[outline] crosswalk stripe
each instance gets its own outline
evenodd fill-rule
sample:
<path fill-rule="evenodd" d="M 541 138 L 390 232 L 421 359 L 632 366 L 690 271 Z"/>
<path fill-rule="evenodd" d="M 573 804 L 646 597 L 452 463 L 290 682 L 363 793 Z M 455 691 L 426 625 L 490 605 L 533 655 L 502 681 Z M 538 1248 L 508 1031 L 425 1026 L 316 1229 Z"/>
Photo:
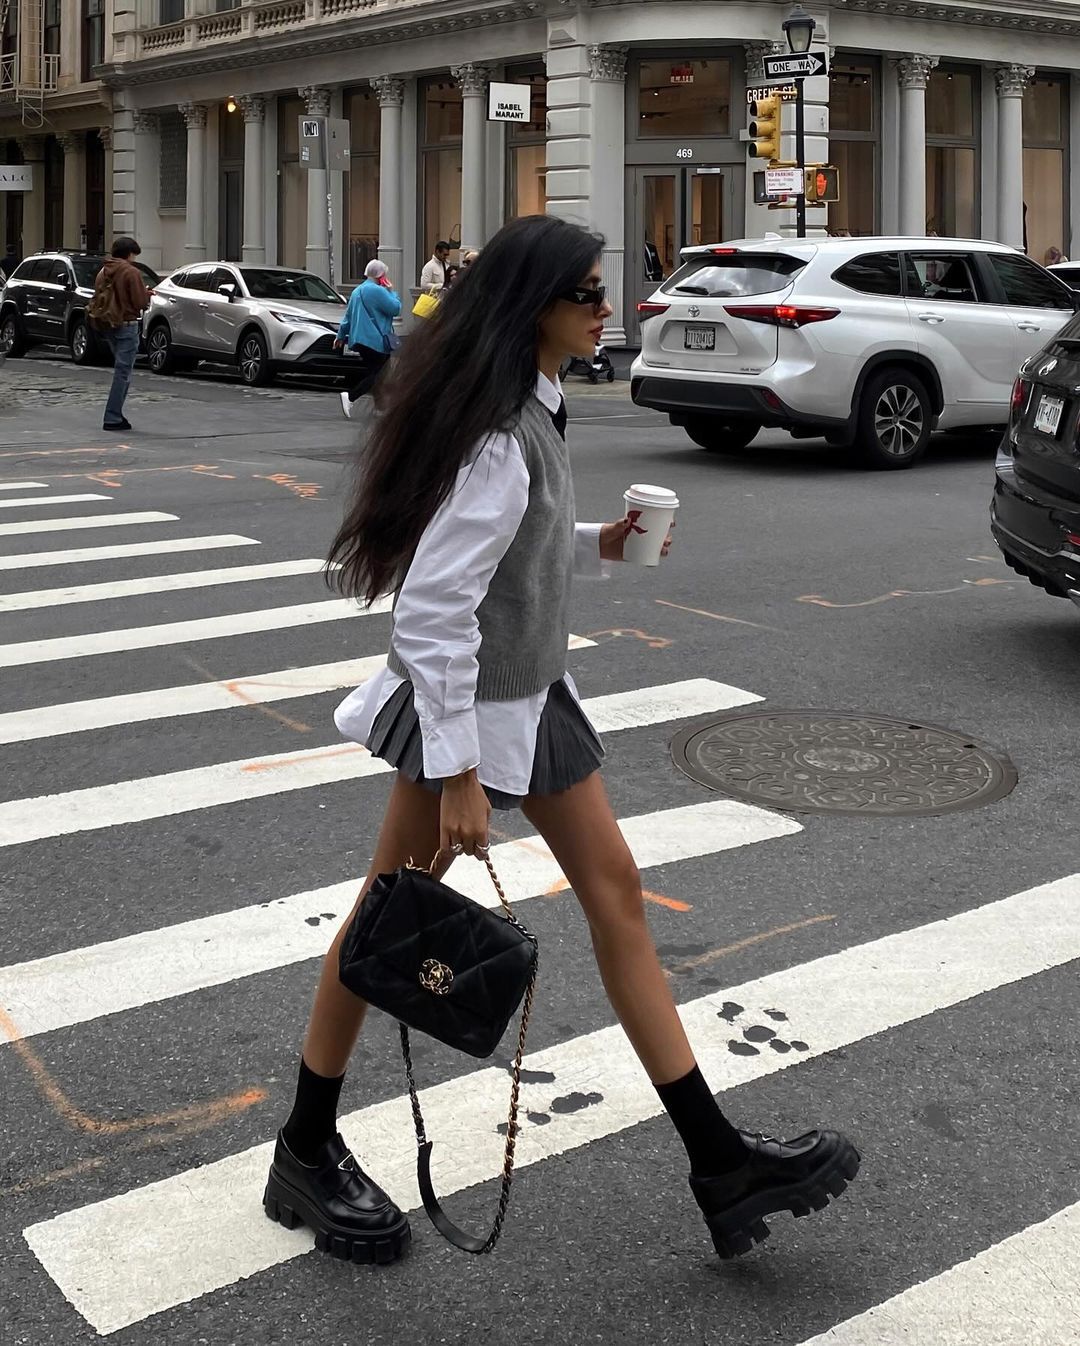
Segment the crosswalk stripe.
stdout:
<path fill-rule="evenodd" d="M 390 611 L 390 599 L 381 599 L 369 608 L 361 608 L 352 599 L 338 599 L 179 622 L 0 645 L 0 668 L 70 659 L 81 659 L 94 655 L 188 643 L 372 615 Z"/>
<path fill-rule="evenodd" d="M 0 804 L 0 847 L 160 818 L 385 773 L 394 768 L 355 743 L 334 743 L 264 757 L 239 760 L 46 796 L 15 800 Z M 671 688 L 649 688 L 583 702 L 588 713 L 596 709 L 596 724 L 601 731 L 647 725 L 706 713 L 729 706 L 732 688 L 697 679 Z"/>
<path fill-rule="evenodd" d="M 1080 1339 L 1080 1317 L 1077 1306 L 1076 1269 L 1080 1262 L 1080 1203 L 1070 1206 L 970 1258 L 805 1342 L 800 1346 L 930 1346 L 939 1343 L 956 1346 L 1060 1346 Z"/>
<path fill-rule="evenodd" d="M 13 523 L 0 523 L 0 537 L 101 528 L 178 521 L 178 515 L 155 511 L 143 511 L 106 515 L 84 516 L 57 519 L 22 521 Z"/>
<path fill-rule="evenodd" d="M 316 574 L 325 568 L 326 562 L 319 557 L 245 566 L 238 566 L 166 575 L 149 576 L 113 581 L 0 595 L 0 612 L 30 610 L 144 595 L 173 592 L 267 579 Z"/>
<path fill-rule="evenodd" d="M 260 545 L 259 540 L 238 535 L 214 535 L 205 537 L 192 537 L 162 541 L 40 552 L 0 557 L 0 571 L 23 569 L 118 559 L 125 559 L 241 546 Z"/>
<path fill-rule="evenodd" d="M 350 908 L 363 880 L 361 876 L 342 883 L 61 953 L 0 969 L 0 1005 L 22 1039 L 190 993 L 324 954 L 338 924 Z M 800 832 L 800 824 L 779 815 L 731 800 L 714 800 L 619 821 L 641 869 L 720 852 Z M 493 846 L 492 857 L 509 898 L 516 903 L 550 892 L 565 879 L 545 844 L 537 836 Z M 490 908 L 499 904 L 485 870 L 465 859 L 453 865 L 453 886 Z M 0 1022 L 0 1043 L 8 1036 Z"/>
<path fill-rule="evenodd" d="M 1080 873 L 960 914 L 881 938 L 686 1003 L 680 1008 L 699 1063 L 715 1090 L 728 1090 L 1080 958 Z M 25 1228 L 23 1237 L 70 1303 L 101 1334 L 107 1334 L 310 1251 L 313 1242 L 307 1229 L 288 1231 L 265 1220 L 258 1204 L 273 1146 L 267 1143 L 54 1217 Z M 524 1122 L 517 1146 L 519 1168 L 574 1150 L 661 1114 L 661 1105 L 617 1024 L 538 1051 L 529 1057 L 522 1113 L 543 1114 L 544 1124 Z M 447 1196 L 498 1176 L 503 1141 L 496 1128 L 505 1119 L 507 1079 L 504 1067 L 492 1065 L 422 1091 L 429 1134 L 436 1139 L 433 1168 L 437 1188 Z M 345 1116 L 340 1126 L 357 1153 L 404 1208 L 419 1207 L 408 1097 L 402 1095 Z M 797 1041 L 807 1049 L 772 1050 L 763 1042 L 754 1055 L 733 1052 L 728 1043 L 750 1047 L 741 1030 L 760 1026 L 783 1031 L 786 1047 Z M 744 1007 L 731 1023 L 725 1000 Z M 539 995 L 554 994 L 542 977 Z"/>
<path fill-rule="evenodd" d="M 8 499 L 0 499 L 0 508 L 8 508 L 66 504 L 89 501 L 111 500 L 115 498 L 98 493 L 78 493 L 80 494 L 59 495 L 51 497 L 24 497 Z"/>
<path fill-rule="evenodd" d="M 11 482 L 7 483 L 0 483 L 0 491 L 32 489 L 33 488 L 48 489 L 48 484 L 39 482 Z"/>

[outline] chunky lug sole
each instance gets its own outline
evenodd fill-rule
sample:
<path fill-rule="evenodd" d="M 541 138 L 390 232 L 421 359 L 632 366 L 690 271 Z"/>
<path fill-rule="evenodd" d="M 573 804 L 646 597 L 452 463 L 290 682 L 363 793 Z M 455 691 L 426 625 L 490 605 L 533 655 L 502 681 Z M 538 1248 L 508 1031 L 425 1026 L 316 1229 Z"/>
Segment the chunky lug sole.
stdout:
<path fill-rule="evenodd" d="M 749 1252 L 768 1237 L 771 1232 L 763 1217 L 787 1210 L 795 1217 L 799 1218 L 824 1209 L 831 1199 L 839 1197 L 858 1173 L 861 1162 L 860 1154 L 850 1142 L 846 1141 L 817 1171 L 802 1180 L 757 1193 L 732 1206 L 705 1218 L 717 1253 L 721 1259 L 730 1259 Z"/>
<path fill-rule="evenodd" d="M 263 1199 L 264 1210 L 269 1218 L 290 1230 L 304 1224 L 314 1231 L 316 1248 L 340 1260 L 363 1264 L 391 1264 L 402 1256 L 411 1240 L 411 1231 L 407 1217 L 403 1215 L 399 1224 L 389 1228 L 365 1233 L 335 1225 L 326 1220 L 309 1198 L 290 1186 L 271 1168 Z"/>

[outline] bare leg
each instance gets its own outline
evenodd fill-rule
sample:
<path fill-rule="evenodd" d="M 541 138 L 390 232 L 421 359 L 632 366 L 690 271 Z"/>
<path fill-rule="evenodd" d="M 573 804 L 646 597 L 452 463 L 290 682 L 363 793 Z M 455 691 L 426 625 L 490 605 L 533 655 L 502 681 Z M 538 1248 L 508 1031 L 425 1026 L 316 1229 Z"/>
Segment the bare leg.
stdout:
<path fill-rule="evenodd" d="M 530 797 L 523 803 L 523 812 L 543 836 L 581 904 L 588 921 L 597 963 L 609 999 L 652 1083 L 660 1086 L 682 1078 L 695 1067 L 695 1059 L 659 961 L 647 922 L 638 871 L 609 805 L 598 771 L 569 790 L 555 795 Z"/>
<path fill-rule="evenodd" d="M 440 797 L 398 773 L 390 796 L 370 870 L 352 910 L 340 928 L 325 958 L 304 1043 L 303 1055 L 308 1067 L 318 1075 L 335 1078 L 345 1072 L 366 1012 L 367 1003 L 342 986 L 338 974 L 339 948 L 350 920 L 375 876 L 380 873 L 390 873 L 409 860 L 426 866 L 438 850 Z"/>

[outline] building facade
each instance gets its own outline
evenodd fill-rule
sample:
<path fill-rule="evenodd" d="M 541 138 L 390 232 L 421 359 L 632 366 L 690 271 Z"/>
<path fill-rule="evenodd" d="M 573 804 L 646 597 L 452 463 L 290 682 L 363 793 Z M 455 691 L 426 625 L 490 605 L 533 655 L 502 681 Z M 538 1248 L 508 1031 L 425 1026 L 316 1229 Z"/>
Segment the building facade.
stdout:
<path fill-rule="evenodd" d="M 113 117 L 111 95 L 94 72 L 106 61 L 106 0 L 0 0 L 0 165 L 29 168 L 30 190 L 0 191 L 0 258 L 25 255 L 43 247 L 102 248 L 111 227 L 111 138 Z"/>
<path fill-rule="evenodd" d="M 112 103 L 111 227 L 138 235 L 148 264 L 166 269 L 209 257 L 302 266 L 347 285 L 377 253 L 408 288 L 438 238 L 458 247 L 480 246 L 507 218 L 544 210 L 588 224 L 606 235 L 604 270 L 616 311 L 609 330 L 613 342 L 636 342 L 634 303 L 675 265 L 682 245 L 775 231 L 791 221 L 755 203 L 745 141 L 748 91 L 760 82 L 762 57 L 777 48 L 789 5 L 749 0 L 188 0 L 109 0 L 106 62 L 97 70 Z M 996 238 L 1023 246 L 1038 260 L 1071 251 L 1080 212 L 1080 5 L 1062 0 L 936 0 L 838 0 L 809 6 L 820 27 L 814 44 L 831 52 L 831 75 L 807 82 L 808 158 L 840 167 L 841 202 L 809 213 L 811 227 L 855 234 L 896 232 Z M 343 118 L 350 124 L 349 172 L 328 172 L 305 163 L 299 125 L 304 115 Z M 530 120 L 509 125 L 487 121 L 487 87 L 492 80 L 530 86 Z M 59 0 L 86 9 L 105 0 Z"/>

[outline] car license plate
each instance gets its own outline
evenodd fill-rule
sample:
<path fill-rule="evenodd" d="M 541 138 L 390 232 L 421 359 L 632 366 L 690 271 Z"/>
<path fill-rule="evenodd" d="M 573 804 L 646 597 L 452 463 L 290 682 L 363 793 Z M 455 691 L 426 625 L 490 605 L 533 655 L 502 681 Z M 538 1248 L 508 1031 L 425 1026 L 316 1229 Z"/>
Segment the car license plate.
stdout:
<path fill-rule="evenodd" d="M 1050 435 L 1056 435 L 1064 407 L 1063 399 L 1043 395 L 1040 399 L 1034 420 L 1034 429 Z"/>
<path fill-rule="evenodd" d="M 686 326 L 685 331 L 685 349 L 696 351 L 714 351 L 716 337 L 715 328 L 710 326 Z"/>

